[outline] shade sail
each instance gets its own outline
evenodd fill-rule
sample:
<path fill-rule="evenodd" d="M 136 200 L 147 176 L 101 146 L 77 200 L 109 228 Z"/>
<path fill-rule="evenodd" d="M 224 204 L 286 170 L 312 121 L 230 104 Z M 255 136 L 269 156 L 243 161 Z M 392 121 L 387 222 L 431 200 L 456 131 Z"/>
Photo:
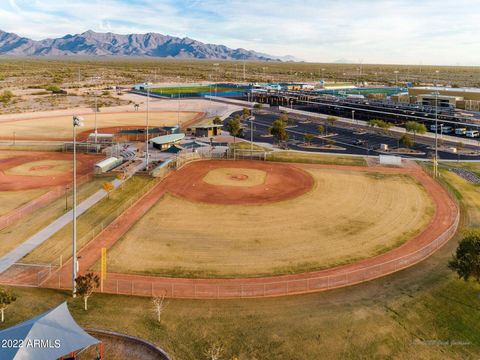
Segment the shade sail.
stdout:
<path fill-rule="evenodd" d="M 72 352 L 77 351 L 98 343 L 99 341 L 87 333 L 75 322 L 68 309 L 66 302 L 43 314 L 0 332 L 0 359 L 5 360 L 54 360 Z"/>

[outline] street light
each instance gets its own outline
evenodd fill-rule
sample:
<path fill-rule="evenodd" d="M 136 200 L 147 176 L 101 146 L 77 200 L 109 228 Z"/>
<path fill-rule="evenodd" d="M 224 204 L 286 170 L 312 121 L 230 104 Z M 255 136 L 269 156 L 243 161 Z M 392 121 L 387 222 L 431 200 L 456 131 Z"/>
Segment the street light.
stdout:
<path fill-rule="evenodd" d="M 72 245 L 72 251 L 73 255 L 72 260 L 72 293 L 73 297 L 76 297 L 76 284 L 75 282 L 78 269 L 76 242 L 76 221 L 77 213 L 76 215 L 77 198 L 77 194 L 76 187 L 77 183 L 76 176 L 76 128 L 83 126 L 83 118 L 79 116 L 73 116 L 73 123 L 72 121 L 73 129 L 73 207 L 72 211 L 73 215 Z"/>
<path fill-rule="evenodd" d="M 440 92 L 436 91 L 433 93 L 435 96 L 435 148 L 434 167 L 434 176 L 438 178 L 438 97 L 439 93 Z"/>

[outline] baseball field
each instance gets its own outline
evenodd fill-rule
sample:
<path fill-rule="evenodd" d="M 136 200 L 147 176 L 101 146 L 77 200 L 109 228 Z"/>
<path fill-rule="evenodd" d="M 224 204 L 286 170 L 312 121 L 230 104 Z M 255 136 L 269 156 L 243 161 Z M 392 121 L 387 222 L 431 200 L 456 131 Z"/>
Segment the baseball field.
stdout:
<path fill-rule="evenodd" d="M 189 165 L 187 172 L 199 175 L 187 187 L 172 189 L 155 204 L 115 245 L 109 254 L 109 271 L 123 273 L 130 272 L 182 277 L 243 277 L 275 275 L 317 270 L 349 263 L 377 255 L 398 246 L 416 235 L 428 225 L 434 212 L 432 202 L 427 193 L 417 181 L 408 175 L 371 173 L 362 171 L 306 168 L 282 165 L 280 170 L 293 173 L 297 171 L 312 182 L 305 181 L 301 193 L 283 201 L 281 197 L 302 184 L 281 182 L 281 187 L 276 186 L 277 164 L 225 163 Z M 257 192 L 263 196 L 261 201 L 248 202 Z"/>
<path fill-rule="evenodd" d="M 36 199 L 54 189 L 55 187 L 68 185 L 71 181 L 72 177 L 72 166 L 71 155 L 62 153 L 46 152 L 4 151 L 0 151 L 0 195 L 2 200 L 0 203 L 0 216 L 7 215 L 12 211 Z M 94 163 L 99 160 L 99 156 L 91 155 L 79 154 L 78 159 L 78 175 L 82 176 L 90 172 Z"/>
<path fill-rule="evenodd" d="M 72 136 L 72 120 L 71 116 L 53 116 L 47 117 L 5 121 L 2 121 L 0 128 L 0 140 L 12 140 L 14 135 L 17 140 L 70 140 Z M 114 113 L 97 113 L 97 127 L 101 133 L 103 129 L 107 129 L 138 126 L 145 126 L 146 118 L 146 112 L 135 112 Z M 170 126 L 175 125 L 179 122 L 181 124 L 188 124 L 202 117 L 204 113 L 198 112 L 181 111 L 179 113 L 171 111 L 151 111 L 149 114 L 149 124 L 151 127 L 160 126 Z M 80 128 L 79 133 L 79 137 L 83 133 L 90 133 L 94 128 L 94 113 L 84 115 L 80 114 L 84 119 L 84 127 Z"/>

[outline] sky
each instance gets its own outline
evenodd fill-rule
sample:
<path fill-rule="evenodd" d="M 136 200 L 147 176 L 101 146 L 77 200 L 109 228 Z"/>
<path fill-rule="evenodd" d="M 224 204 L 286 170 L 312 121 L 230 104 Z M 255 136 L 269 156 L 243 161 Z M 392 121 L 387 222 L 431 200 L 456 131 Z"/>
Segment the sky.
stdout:
<path fill-rule="evenodd" d="M 182 37 L 188 37 L 207 43 L 221 44 L 234 48 L 240 47 L 278 56 L 291 55 L 306 61 L 317 62 L 385 63 L 396 64 L 480 65 L 480 0 L 252 0 L 35 0 L 0 0 L 0 29 L 37 40 L 79 33 L 89 30 L 124 34 L 154 32 Z"/>

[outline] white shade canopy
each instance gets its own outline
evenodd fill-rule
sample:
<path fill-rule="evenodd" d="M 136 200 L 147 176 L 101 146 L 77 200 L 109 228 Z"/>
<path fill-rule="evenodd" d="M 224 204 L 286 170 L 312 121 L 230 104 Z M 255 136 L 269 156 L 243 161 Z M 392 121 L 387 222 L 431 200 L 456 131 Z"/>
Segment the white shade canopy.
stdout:
<path fill-rule="evenodd" d="M 0 346 L 0 359 L 5 360 L 48 360 L 57 359 L 63 356 L 99 343 L 99 341 L 87 333 L 75 322 L 68 309 L 66 302 L 43 314 L 0 332 L 0 342 L 5 346 Z"/>

